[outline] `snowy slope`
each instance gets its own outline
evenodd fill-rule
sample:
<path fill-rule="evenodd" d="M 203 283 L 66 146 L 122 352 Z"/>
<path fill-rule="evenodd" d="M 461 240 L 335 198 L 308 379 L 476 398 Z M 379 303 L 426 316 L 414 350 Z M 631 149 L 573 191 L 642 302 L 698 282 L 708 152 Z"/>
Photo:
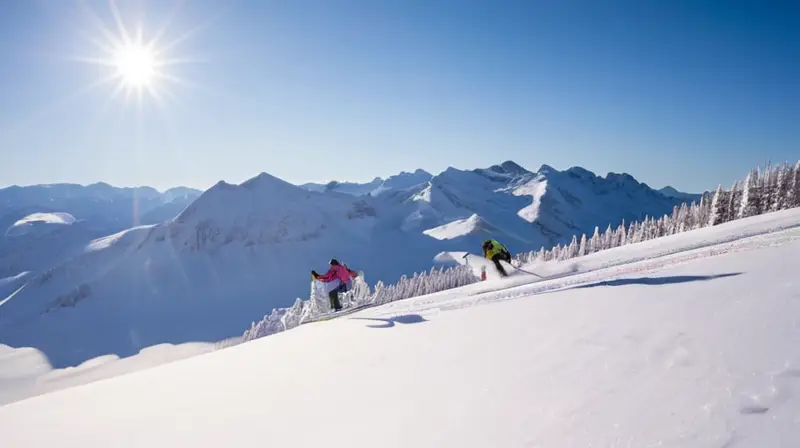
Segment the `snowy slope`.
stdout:
<path fill-rule="evenodd" d="M 57 265 L 81 253 L 86 244 L 94 238 L 102 236 L 105 232 L 105 228 L 95 228 L 91 222 L 74 220 L 71 215 L 64 213 L 50 213 L 48 214 L 33 214 L 18 221 L 6 231 L 5 237 L 0 237 L 0 278 L 19 275 L 26 272 L 31 274 L 40 273 Z M 0 299 L 6 296 L 7 291 L 0 284 Z"/>
<path fill-rule="evenodd" d="M 486 282 L 434 295 L 396 302 L 337 320 L 313 324 L 209 354 L 0 407 L 0 432 L 5 446 L 222 446 L 245 446 L 264 442 L 284 446 L 680 446 L 793 446 L 797 436 L 797 416 L 800 411 L 800 327 L 797 323 L 800 305 L 796 281 L 800 235 L 798 212 L 793 210 L 708 228 L 704 239 L 731 240 L 740 231 L 796 226 L 792 229 L 570 277 L 506 289 L 504 282 Z M 694 231 L 665 238 L 660 249 L 670 252 Z M 640 244 L 615 249 L 618 258 L 641 249 Z"/>
<path fill-rule="evenodd" d="M 465 219 L 459 219 L 437 227 L 423 231 L 424 234 L 428 235 L 440 240 L 452 239 L 478 233 L 485 235 L 496 233 L 496 230 L 484 222 L 482 218 L 476 214 L 474 214 Z"/>

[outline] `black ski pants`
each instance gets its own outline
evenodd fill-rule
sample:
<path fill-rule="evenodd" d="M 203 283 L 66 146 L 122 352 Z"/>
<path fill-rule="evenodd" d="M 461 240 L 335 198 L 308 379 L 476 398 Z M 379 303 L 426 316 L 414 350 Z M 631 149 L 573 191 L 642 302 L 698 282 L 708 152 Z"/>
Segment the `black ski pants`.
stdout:
<path fill-rule="evenodd" d="M 347 291 L 347 286 L 344 282 L 336 288 L 330 291 L 329 294 L 330 305 L 332 309 L 341 310 L 342 306 L 339 297 L 339 293 L 343 293 Z"/>
<path fill-rule="evenodd" d="M 505 261 L 510 264 L 511 262 L 511 258 L 510 253 L 506 252 L 501 252 L 493 255 L 491 259 L 494 263 L 496 268 L 502 276 L 508 276 L 508 274 L 505 270 L 503 266 L 501 265 L 500 260 Z"/>

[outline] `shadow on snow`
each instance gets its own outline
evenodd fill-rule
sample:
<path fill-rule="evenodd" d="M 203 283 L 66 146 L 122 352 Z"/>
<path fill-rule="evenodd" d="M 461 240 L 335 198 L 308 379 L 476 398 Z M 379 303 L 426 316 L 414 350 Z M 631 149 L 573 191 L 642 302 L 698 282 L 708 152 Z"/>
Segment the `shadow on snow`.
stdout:
<path fill-rule="evenodd" d="M 381 325 L 369 325 L 366 327 L 373 328 L 389 328 L 394 327 L 395 323 L 408 324 L 414 324 L 428 321 L 418 314 L 408 314 L 406 315 L 395 316 L 391 318 L 350 318 L 356 320 L 368 320 L 382 322 L 385 324 Z"/>
<path fill-rule="evenodd" d="M 624 278 L 598 282 L 577 286 L 570 289 L 576 289 L 589 288 L 603 286 L 617 286 L 640 285 L 646 285 L 653 286 L 693 282 L 698 281 L 705 281 L 741 275 L 741 273 L 727 273 L 725 274 L 696 276 L 692 275 L 675 276 L 655 277 Z"/>

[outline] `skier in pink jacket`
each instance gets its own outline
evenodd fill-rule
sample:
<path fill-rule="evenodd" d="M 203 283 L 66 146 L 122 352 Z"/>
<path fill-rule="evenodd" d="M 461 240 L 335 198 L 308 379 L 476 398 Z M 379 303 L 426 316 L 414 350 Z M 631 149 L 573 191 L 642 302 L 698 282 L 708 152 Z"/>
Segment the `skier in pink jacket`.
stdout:
<path fill-rule="evenodd" d="M 345 264 L 340 264 L 337 259 L 331 259 L 329 263 L 331 268 L 324 274 L 320 275 L 316 271 L 312 270 L 312 277 L 325 283 L 329 283 L 335 281 L 339 281 L 339 285 L 329 292 L 329 296 L 331 308 L 337 311 L 343 309 L 339 300 L 339 294 L 347 291 L 351 284 L 351 279 L 357 277 L 358 273 L 350 269 Z"/>

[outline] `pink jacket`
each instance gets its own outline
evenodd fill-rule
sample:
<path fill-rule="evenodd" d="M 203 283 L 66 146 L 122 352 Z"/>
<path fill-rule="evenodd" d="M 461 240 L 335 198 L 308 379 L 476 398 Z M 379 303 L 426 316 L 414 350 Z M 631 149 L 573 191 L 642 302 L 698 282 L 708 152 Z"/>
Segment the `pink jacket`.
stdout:
<path fill-rule="evenodd" d="M 346 265 L 334 265 L 330 267 L 328 272 L 319 276 L 318 280 L 325 282 L 330 282 L 338 278 L 343 284 L 348 282 L 352 278 L 356 277 L 358 275 L 355 273 L 351 273 L 349 269 Z"/>

